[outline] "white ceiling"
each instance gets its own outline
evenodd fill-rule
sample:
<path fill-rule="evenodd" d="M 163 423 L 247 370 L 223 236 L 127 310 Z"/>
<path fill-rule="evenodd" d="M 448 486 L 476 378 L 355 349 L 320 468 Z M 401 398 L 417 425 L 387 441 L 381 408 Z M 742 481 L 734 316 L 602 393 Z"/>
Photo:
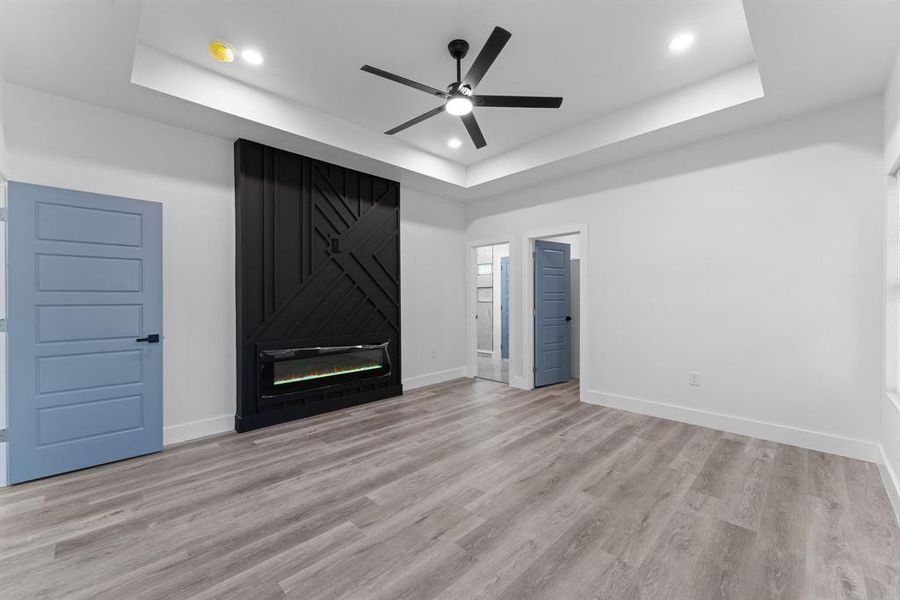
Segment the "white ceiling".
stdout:
<path fill-rule="evenodd" d="M 399 138 L 419 148 L 468 165 L 548 135 L 751 63 L 755 58 L 740 0 L 666 2 L 634 0 L 627 2 L 495 2 L 464 3 L 431 0 L 412 2 L 311 2 L 280 4 L 253 11 L 244 3 L 144 3 L 138 42 L 380 133 L 441 104 L 432 96 L 359 71 L 363 63 L 376 66 L 441 89 L 455 80 L 455 66 L 446 44 L 457 37 L 470 41 L 470 53 L 463 62 L 464 74 L 495 24 L 512 32 L 512 37 L 476 91 L 483 94 L 560 95 L 566 99 L 559 110 L 482 108 L 475 112 L 489 145 L 476 151 L 459 120 L 445 113 L 398 134 Z M 255 68 L 238 60 L 230 64 L 216 63 L 206 51 L 210 39 L 223 39 L 238 49 L 252 47 L 262 51 L 266 63 Z M 677 54 L 668 51 L 667 40 L 681 31 L 694 31 L 698 42 L 691 51 Z M 465 143 L 452 151 L 445 141 L 457 136 Z"/>
<path fill-rule="evenodd" d="M 0 64 L 6 81 L 229 139 L 244 137 L 396 179 L 425 191 L 466 201 L 880 92 L 896 55 L 900 26 L 900 0 L 818 0 L 722 2 L 424 2 L 399 4 L 395 2 L 139 2 L 135 0 L 0 0 Z M 447 116 L 398 136 L 386 137 L 379 132 L 434 106 L 431 97 L 358 71 L 364 62 L 440 87 L 453 76 L 445 42 L 458 35 L 470 40 L 474 57 L 493 25 L 504 25 L 514 35 L 478 91 L 485 93 L 559 94 L 566 97 L 562 110 L 482 109 L 477 113 L 489 142 L 487 152 L 449 151 L 444 144 L 448 136 L 465 132 Z M 253 71 L 243 64 L 219 65 L 206 59 L 205 44 L 212 37 L 223 37 L 239 48 L 251 43 L 265 53 L 266 63 Z M 669 34 L 682 28 L 696 31 L 697 45 L 687 53 L 673 58 L 664 47 Z"/>

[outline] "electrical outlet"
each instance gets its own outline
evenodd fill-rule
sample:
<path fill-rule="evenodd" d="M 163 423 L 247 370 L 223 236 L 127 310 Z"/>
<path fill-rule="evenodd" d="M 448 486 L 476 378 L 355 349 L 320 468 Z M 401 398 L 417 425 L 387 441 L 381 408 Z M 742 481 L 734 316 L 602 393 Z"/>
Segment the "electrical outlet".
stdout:
<path fill-rule="evenodd" d="M 697 371 L 690 371 L 689 374 L 689 383 L 691 386 L 698 387 L 700 386 L 700 373 Z"/>
<path fill-rule="evenodd" d="M 431 359 L 434 360 L 438 357 L 437 356 L 436 350 L 432 349 L 431 352 Z"/>

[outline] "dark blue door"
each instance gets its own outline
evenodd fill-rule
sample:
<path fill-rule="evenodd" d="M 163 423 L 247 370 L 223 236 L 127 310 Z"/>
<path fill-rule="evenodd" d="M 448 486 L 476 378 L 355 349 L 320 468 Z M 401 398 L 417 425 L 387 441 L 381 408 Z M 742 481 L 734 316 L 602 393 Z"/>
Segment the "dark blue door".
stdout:
<path fill-rule="evenodd" d="M 505 359 L 509 359 L 509 257 L 502 257 L 500 261 L 501 271 L 501 358 Z"/>
<path fill-rule="evenodd" d="M 570 245 L 536 239 L 534 257 L 534 385 L 538 387 L 568 381 L 570 377 Z"/>
<path fill-rule="evenodd" d="M 9 355 L 8 464 L 11 484 L 156 451 L 162 448 L 162 343 L 154 343 L 150 334 L 162 334 L 161 204 L 20 183 L 9 183 Z"/>

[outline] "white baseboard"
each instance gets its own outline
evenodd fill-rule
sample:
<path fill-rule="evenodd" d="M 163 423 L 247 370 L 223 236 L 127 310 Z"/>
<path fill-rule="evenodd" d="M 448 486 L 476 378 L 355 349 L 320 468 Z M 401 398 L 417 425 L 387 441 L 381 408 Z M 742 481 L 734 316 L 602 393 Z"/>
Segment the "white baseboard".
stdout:
<path fill-rule="evenodd" d="M 529 390 L 534 388 L 528 384 L 527 378 L 516 376 L 510 374 L 510 379 L 509 383 L 510 387 L 525 390 Z"/>
<path fill-rule="evenodd" d="M 878 464 L 879 470 L 897 520 L 900 525 L 900 480 L 888 460 L 883 446 L 879 445 L 880 460 Z"/>
<path fill-rule="evenodd" d="M 669 404 L 592 390 L 582 390 L 581 401 L 720 430 L 733 433 L 839 455 L 875 463 L 881 462 L 879 444 L 810 430 Z"/>
<path fill-rule="evenodd" d="M 234 414 L 224 415 L 182 424 L 168 426 L 164 428 L 163 435 L 164 444 L 165 446 L 234 430 Z"/>
<path fill-rule="evenodd" d="M 447 381 L 458 378 L 467 377 L 467 366 L 450 369 L 402 379 L 402 384 L 405 390 L 410 390 Z"/>

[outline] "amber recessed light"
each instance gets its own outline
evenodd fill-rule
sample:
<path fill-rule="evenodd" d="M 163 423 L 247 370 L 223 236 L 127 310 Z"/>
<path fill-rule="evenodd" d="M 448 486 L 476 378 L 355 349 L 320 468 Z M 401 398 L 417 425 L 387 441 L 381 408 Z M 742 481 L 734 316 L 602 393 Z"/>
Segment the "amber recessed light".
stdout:
<path fill-rule="evenodd" d="M 212 40 L 209 44 L 208 50 L 211 57 L 217 61 L 226 63 L 230 63 L 234 61 L 234 51 L 230 45 L 224 42 L 216 40 Z"/>

